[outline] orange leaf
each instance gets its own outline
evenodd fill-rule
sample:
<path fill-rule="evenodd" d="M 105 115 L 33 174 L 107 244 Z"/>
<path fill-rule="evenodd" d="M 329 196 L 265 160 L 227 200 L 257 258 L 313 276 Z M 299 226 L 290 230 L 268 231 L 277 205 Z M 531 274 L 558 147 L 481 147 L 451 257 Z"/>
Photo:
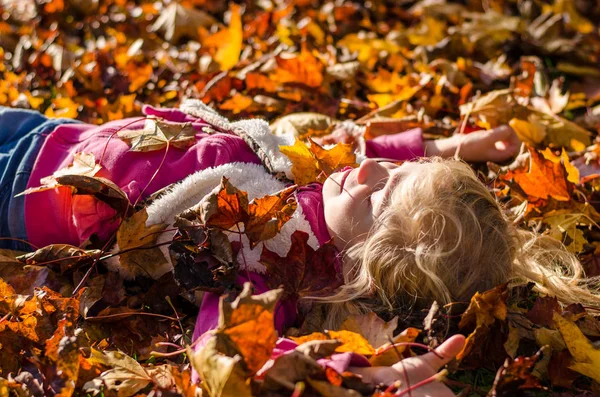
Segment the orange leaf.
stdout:
<path fill-rule="evenodd" d="M 328 340 L 333 339 L 338 340 L 343 343 L 334 350 L 339 353 L 346 352 L 352 352 L 364 355 L 371 355 L 375 353 L 375 349 L 370 344 L 362 335 L 350 331 L 343 330 L 339 331 L 327 331 L 324 333 L 317 332 L 301 337 L 292 337 L 290 338 L 300 345 L 307 342 L 317 340 Z"/>
<path fill-rule="evenodd" d="M 208 226 L 221 228 L 227 230 L 238 224 L 246 219 L 246 213 L 248 206 L 248 198 L 247 193 L 238 189 L 232 185 L 226 177 L 223 177 L 218 191 L 214 191 L 208 197 L 204 199 L 205 203 L 202 207 L 203 212 L 201 217 L 203 222 Z"/>
<path fill-rule="evenodd" d="M 250 283 L 245 283 L 243 290 L 234 302 L 230 303 L 221 300 L 220 309 L 219 327 L 216 334 L 217 342 L 217 350 L 232 357 L 240 353 L 249 371 L 252 375 L 261 368 L 271 356 L 277 339 L 277 332 L 274 326 L 274 309 L 283 292 L 281 289 L 269 291 L 260 295 L 252 296 Z"/>
<path fill-rule="evenodd" d="M 261 89 L 267 92 L 277 92 L 277 84 L 272 80 L 262 74 L 250 72 L 246 74 L 246 80 L 245 78 L 246 86 L 247 90 L 257 89 Z"/>
<path fill-rule="evenodd" d="M 309 87 L 317 88 L 321 86 L 323 82 L 323 72 L 324 66 L 323 62 L 314 56 L 310 51 L 303 47 L 300 54 L 292 55 L 287 53 L 277 56 L 277 68 L 271 76 L 272 79 L 280 83 L 298 83 L 303 84 Z"/>
<path fill-rule="evenodd" d="M 529 152 L 531 156 L 529 171 L 525 173 L 524 172 L 511 174 L 516 182 L 520 185 L 524 192 L 531 196 L 546 199 L 550 197 L 560 201 L 566 201 L 570 200 L 570 193 L 571 185 L 567 180 L 565 168 L 562 164 L 553 162 L 549 160 L 545 160 L 535 149 L 529 148 Z"/>
<path fill-rule="evenodd" d="M 293 195 L 297 186 L 293 185 L 274 195 L 266 196 L 252 201 L 248 206 L 247 211 L 249 218 L 245 224 L 245 232 L 251 244 L 251 249 L 257 242 L 267 240 L 275 236 L 281 229 L 286 222 L 290 219 L 297 207 L 297 202 Z"/>

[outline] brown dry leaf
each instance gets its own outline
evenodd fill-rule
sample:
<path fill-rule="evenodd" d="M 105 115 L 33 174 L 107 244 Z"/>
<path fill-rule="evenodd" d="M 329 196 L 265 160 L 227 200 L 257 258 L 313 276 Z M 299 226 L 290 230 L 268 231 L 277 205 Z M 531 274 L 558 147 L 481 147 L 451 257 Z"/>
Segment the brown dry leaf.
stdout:
<path fill-rule="evenodd" d="M 289 134 L 296 137 L 304 137 L 312 131 L 326 131 L 338 121 L 329 116 L 323 114 L 317 113 L 301 112 L 303 113 L 295 113 L 283 116 L 270 124 L 270 131 L 276 135 L 282 135 Z"/>
<path fill-rule="evenodd" d="M 295 181 L 299 185 L 305 185 L 314 182 L 322 182 L 333 173 L 347 166 L 357 166 L 355 156 L 352 145 L 348 144 L 339 143 L 330 149 L 325 149 L 313 141 L 309 137 L 310 146 L 308 146 L 296 138 L 294 145 L 290 146 L 280 146 L 280 151 L 292 161 L 292 171 Z"/>
<path fill-rule="evenodd" d="M 63 272 L 86 260 L 92 259 L 98 255 L 101 251 L 99 250 L 86 250 L 66 244 L 57 244 L 44 247 L 32 252 L 20 256 L 16 259 L 28 265 L 44 265 L 48 262 L 47 266 L 52 267 L 58 267 Z"/>
<path fill-rule="evenodd" d="M 238 354 L 232 357 L 220 353 L 217 347 L 217 341 L 216 337 L 210 337 L 202 349 L 198 352 L 194 352 L 189 346 L 187 349 L 187 354 L 193 367 L 198 373 L 202 381 L 203 389 L 207 390 L 210 396 L 217 397 L 226 397 L 231 396 L 248 397 L 252 396 L 247 371 L 244 366 L 242 357 Z"/>
<path fill-rule="evenodd" d="M 95 155 L 92 153 L 75 153 L 73 157 L 73 163 L 66 167 L 54 172 L 52 176 L 45 177 L 40 180 L 41 186 L 34 188 L 30 188 L 19 194 L 17 196 L 33 193 L 55 188 L 60 185 L 56 178 L 68 175 L 76 175 L 93 177 L 102 167 L 96 163 Z"/>
<path fill-rule="evenodd" d="M 207 28 L 216 23 L 216 20 L 209 14 L 201 10 L 184 6 L 178 2 L 173 2 L 165 9 L 161 13 L 159 17 L 150 28 L 150 31 L 156 32 L 158 31 L 163 32 L 164 39 L 172 43 L 177 43 L 181 38 L 186 37 L 197 40 L 199 39 L 198 28 L 203 27 Z"/>
<path fill-rule="evenodd" d="M 216 341 L 216 349 L 230 357 L 240 354 L 249 374 L 254 374 L 264 365 L 271 356 L 277 339 L 277 332 L 274 325 L 274 309 L 284 290 L 272 290 L 259 295 L 252 296 L 252 287 L 250 283 L 245 283 L 243 290 L 233 303 L 227 303 L 222 299 L 220 305 L 219 327 L 215 333 Z"/>
<path fill-rule="evenodd" d="M 117 136 L 131 146 L 131 151 L 142 152 L 160 150 L 168 146 L 171 146 L 180 149 L 186 149 L 191 146 L 196 142 L 196 136 L 197 132 L 190 122 L 178 123 L 168 122 L 150 116 L 146 118 L 143 129 L 131 130 L 123 130 L 118 132 Z"/>
<path fill-rule="evenodd" d="M 471 299 L 470 305 L 462 316 L 459 325 L 459 329 L 473 329 L 472 333 L 468 336 L 463 350 L 457 355 L 457 359 L 461 361 L 471 353 L 477 340 L 481 340 L 485 338 L 489 332 L 491 326 L 498 320 L 502 321 L 506 319 L 507 313 L 506 299 L 508 294 L 507 284 L 503 284 L 495 288 L 482 293 L 477 292 Z"/>
<path fill-rule="evenodd" d="M 158 224 L 147 227 L 146 222 L 148 215 L 146 209 L 144 208 L 132 214 L 131 217 L 124 219 L 117 231 L 116 238 L 120 251 L 130 250 L 119 255 L 120 273 L 133 278 L 136 276 L 145 276 L 156 279 L 165 273 L 165 268 L 169 266 L 167 260 L 159 247 L 151 247 L 156 243 L 161 231 L 165 229 L 166 225 L 162 224 Z"/>
<path fill-rule="evenodd" d="M 593 379 L 597 382 L 600 382 L 600 350 L 595 347 L 585 336 L 576 324 L 567 320 L 559 314 L 555 313 L 553 319 L 557 329 L 559 330 L 569 351 L 573 357 L 573 362 L 569 368 Z"/>
<path fill-rule="evenodd" d="M 105 178 L 75 175 L 65 175 L 57 178 L 58 183 L 62 186 L 67 186 L 71 188 L 74 195 L 91 195 L 115 209 L 119 215 L 124 216 L 133 207 L 126 193 L 121 190 L 118 186 L 111 181 Z"/>
<path fill-rule="evenodd" d="M 493 387 L 488 396 L 493 397 L 519 395 L 521 390 L 535 390 L 544 389 L 536 377 L 532 373 L 535 363 L 539 360 L 541 353 L 539 352 L 531 357 L 518 357 L 513 360 L 507 359 L 503 367 L 498 372 Z"/>
<path fill-rule="evenodd" d="M 342 330 L 346 330 L 361 334 L 373 347 L 379 347 L 393 340 L 393 333 L 397 326 L 398 318 L 396 317 L 387 322 L 382 319 L 375 313 L 371 312 L 366 314 L 349 316 L 342 324 L 340 328 Z"/>
<path fill-rule="evenodd" d="M 553 313 L 556 311 L 560 313 L 561 307 L 556 297 L 537 297 L 535 302 L 533 306 L 525 315 L 529 320 L 536 324 L 547 327 L 551 327 L 553 324 Z"/>
<path fill-rule="evenodd" d="M 311 377 L 324 377 L 325 370 L 322 366 L 318 364 L 316 360 L 298 351 L 294 351 L 280 356 L 275 359 L 272 367 L 265 372 L 264 379 L 264 389 L 275 391 L 282 389 L 286 389 L 290 392 L 294 391 L 297 383 L 303 381 Z"/>
<path fill-rule="evenodd" d="M 120 351 L 108 351 L 104 352 L 91 348 L 91 357 L 87 360 L 96 365 L 101 365 L 111 368 L 102 373 L 99 378 L 87 383 L 83 387 L 85 390 L 94 394 L 104 385 L 107 389 L 116 391 L 119 397 L 131 396 L 135 394 L 140 390 L 150 384 L 154 384 L 156 387 L 167 388 L 171 386 L 173 382 L 169 365 L 164 365 L 152 367 L 142 367 L 137 361 Z"/>

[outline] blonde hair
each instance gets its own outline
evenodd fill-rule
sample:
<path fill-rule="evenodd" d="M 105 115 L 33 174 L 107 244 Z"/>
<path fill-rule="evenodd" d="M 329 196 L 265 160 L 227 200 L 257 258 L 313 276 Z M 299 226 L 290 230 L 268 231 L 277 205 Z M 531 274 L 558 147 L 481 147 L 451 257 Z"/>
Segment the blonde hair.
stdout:
<path fill-rule="evenodd" d="M 349 269 L 345 275 L 345 283 L 334 296 L 326 298 L 329 308 L 325 327 L 335 329 L 348 314 L 372 311 L 392 311 L 402 307 L 414 308 L 427 307 L 435 300 L 442 304 L 453 302 L 468 302 L 475 292 L 484 291 L 506 282 L 517 283 L 533 281 L 541 293 L 557 296 L 563 302 L 600 304 L 600 297 L 592 287 L 597 280 L 583 281 L 584 271 L 576 256 L 567 251 L 560 241 L 515 226 L 483 183 L 479 181 L 470 167 L 465 162 L 434 157 L 418 161 L 428 166 L 407 176 L 393 192 L 387 205 L 364 241 L 357 243 L 345 251 L 344 258 Z M 376 298 L 367 301 L 366 296 Z"/>

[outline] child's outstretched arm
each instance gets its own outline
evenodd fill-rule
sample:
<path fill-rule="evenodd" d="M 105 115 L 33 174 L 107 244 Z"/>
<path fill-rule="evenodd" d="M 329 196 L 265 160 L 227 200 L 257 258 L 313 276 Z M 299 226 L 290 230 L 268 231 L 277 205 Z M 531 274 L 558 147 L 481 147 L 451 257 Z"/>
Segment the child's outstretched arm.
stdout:
<path fill-rule="evenodd" d="M 487 161 L 502 162 L 516 156 L 521 146 L 521 142 L 512 128 L 507 125 L 502 125 L 488 131 L 484 130 L 472 132 L 468 134 L 457 134 L 449 138 L 433 140 L 424 140 L 421 128 L 415 128 L 404 131 L 398 131 L 398 126 L 388 122 L 377 127 L 377 137 L 365 141 L 364 154 L 370 158 L 383 158 L 391 160 L 409 160 L 417 157 L 430 156 L 452 157 L 456 155 L 466 161 L 471 162 L 480 162 Z M 339 124 L 330 135 L 320 139 L 316 139 L 319 143 L 330 144 L 341 142 L 349 143 L 360 139 L 365 130 L 351 121 L 346 121 Z"/>
<path fill-rule="evenodd" d="M 516 156 L 521 146 L 521 142 L 512 128 L 507 125 L 502 125 L 490 130 L 484 130 L 472 132 L 468 134 L 457 134 L 449 138 L 435 140 L 425 141 L 424 146 L 425 156 L 431 156 L 452 157 L 456 154 L 465 161 L 472 162 L 481 162 L 485 161 L 502 162 Z"/>

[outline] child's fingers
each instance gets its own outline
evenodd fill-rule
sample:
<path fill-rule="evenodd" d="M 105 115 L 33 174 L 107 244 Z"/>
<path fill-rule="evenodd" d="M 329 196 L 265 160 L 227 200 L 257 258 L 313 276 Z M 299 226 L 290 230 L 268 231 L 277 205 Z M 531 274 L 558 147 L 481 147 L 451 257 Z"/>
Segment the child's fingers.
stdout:
<path fill-rule="evenodd" d="M 461 351 L 465 343 L 465 337 L 462 335 L 454 335 L 435 349 L 437 355 L 432 352 L 427 353 L 421 357 L 427 364 L 436 371 L 449 362 Z"/>

